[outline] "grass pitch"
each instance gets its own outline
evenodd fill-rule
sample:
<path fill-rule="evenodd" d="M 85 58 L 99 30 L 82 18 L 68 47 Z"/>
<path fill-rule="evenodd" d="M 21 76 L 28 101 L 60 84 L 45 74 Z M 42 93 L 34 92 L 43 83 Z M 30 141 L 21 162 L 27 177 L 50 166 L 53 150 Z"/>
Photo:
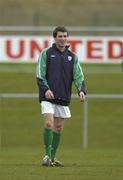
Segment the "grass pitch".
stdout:
<path fill-rule="evenodd" d="M 36 179 L 45 180 L 52 180 L 56 179 L 61 180 L 103 180 L 121 180 L 123 176 L 122 167 L 123 169 L 123 145 L 122 141 L 123 137 L 123 113 L 122 109 L 123 105 L 123 100 L 89 100 L 89 109 L 88 113 L 89 118 L 88 131 L 88 148 L 84 150 L 82 147 L 83 129 L 83 104 L 79 102 L 79 99 L 73 100 L 72 101 L 70 106 L 72 114 L 72 118 L 66 121 L 57 158 L 61 160 L 65 166 L 62 168 L 46 168 L 41 166 L 41 160 L 44 154 L 43 147 L 42 136 L 43 124 L 42 117 L 40 114 L 40 107 L 38 103 L 38 99 L 0 99 L 0 180 L 31 180 Z M 87 93 L 123 94 L 123 75 L 119 65 L 84 65 L 83 69 L 85 73 L 85 77 L 87 86 Z M 35 64 L 0 64 L 0 93 L 37 93 L 38 91 L 35 79 Z M 75 87 L 73 87 L 73 91 L 75 92 Z"/>
<path fill-rule="evenodd" d="M 59 156 L 62 160 L 65 166 L 61 168 L 57 167 L 43 167 L 40 165 L 40 161 L 42 153 L 41 149 L 39 148 L 25 148 L 27 147 L 21 148 L 16 148 L 18 147 L 14 148 L 10 148 L 4 149 L 1 151 L 0 174 L 0 179 L 5 180 L 19 180 L 36 180 L 52 180 L 56 179 L 61 180 L 91 180 L 117 180 L 122 180 L 123 174 L 123 170 L 122 172 L 123 166 L 123 154 L 122 150 L 96 150 L 92 150 L 92 149 L 84 151 L 84 150 L 77 148 L 68 149 L 66 148 L 61 148 L 59 152 Z"/>

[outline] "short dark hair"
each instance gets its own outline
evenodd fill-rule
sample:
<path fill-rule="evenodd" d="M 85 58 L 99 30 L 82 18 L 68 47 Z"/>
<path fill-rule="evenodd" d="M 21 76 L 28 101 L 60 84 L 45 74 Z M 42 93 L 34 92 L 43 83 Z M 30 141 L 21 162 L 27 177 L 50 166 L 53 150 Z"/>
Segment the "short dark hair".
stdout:
<path fill-rule="evenodd" d="M 69 32 L 68 31 L 65 27 L 59 26 L 55 28 L 53 32 L 53 37 L 55 38 L 57 36 L 57 32 L 67 32 L 67 36 L 69 36 Z"/>

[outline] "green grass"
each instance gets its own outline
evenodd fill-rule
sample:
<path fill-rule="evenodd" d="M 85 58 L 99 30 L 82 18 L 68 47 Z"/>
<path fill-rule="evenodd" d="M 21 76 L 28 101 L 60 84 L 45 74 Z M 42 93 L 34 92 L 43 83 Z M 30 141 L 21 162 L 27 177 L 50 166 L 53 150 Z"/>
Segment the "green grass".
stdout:
<path fill-rule="evenodd" d="M 70 106 L 73 117 L 65 122 L 65 128 L 62 137 L 60 146 L 57 157 L 64 163 L 65 167 L 61 168 L 45 168 L 40 166 L 40 161 L 44 154 L 42 138 L 43 124 L 42 116 L 40 114 L 40 107 L 37 99 L 31 98 L 33 99 L 0 99 L 0 180 L 39 180 L 57 179 L 70 180 L 121 180 L 123 176 L 122 167 L 123 169 L 123 145 L 122 141 L 123 137 L 123 120 L 122 122 L 123 113 L 122 109 L 123 105 L 123 100 L 98 100 L 90 99 L 88 106 L 88 116 L 89 120 L 88 129 L 88 147 L 85 151 L 82 147 L 83 131 L 83 104 L 77 99 L 72 101 Z M 121 71 L 120 65 L 83 65 L 83 69 L 85 73 L 86 84 L 88 93 L 123 94 L 123 75 Z M 35 64 L 0 64 L 0 93 L 37 93 L 38 91 L 35 78 Z M 75 88 L 73 85 L 73 90 L 75 93 Z"/>
<path fill-rule="evenodd" d="M 96 180 L 122 180 L 123 174 L 122 167 L 123 169 L 123 154 L 122 150 L 87 150 L 85 151 L 81 149 L 77 148 L 67 149 L 61 148 L 59 152 L 59 156 L 62 160 L 63 161 L 65 166 L 62 168 L 55 168 L 53 167 L 49 168 L 40 166 L 40 160 L 42 155 L 42 151 L 38 148 L 31 148 L 27 147 L 29 148 L 11 148 L 3 149 L 1 152 L 0 175 L 1 179 L 4 180 L 10 180 L 8 179 L 18 180 L 16 179 L 23 180 L 52 180 L 56 179 L 61 180 Z"/>
<path fill-rule="evenodd" d="M 43 142 L 41 138 L 43 127 L 43 122 L 42 117 L 40 114 L 40 109 L 39 105 L 35 99 L 12 99 L 6 100 L 4 99 L 0 101 L 1 109 L 0 108 L 1 124 L 2 141 L 1 143 L 3 147 L 16 146 L 35 146 L 39 145 Z M 91 100 L 89 104 L 89 128 L 88 126 L 89 136 L 88 135 L 89 142 L 88 146 L 91 148 L 106 148 L 104 147 L 111 148 L 123 148 L 122 140 L 123 134 L 122 128 L 123 126 L 122 118 L 123 114 L 122 109 L 123 102 L 116 100 L 111 100 L 107 102 L 101 100 L 97 101 Z M 70 107 L 71 108 L 72 116 L 71 120 L 66 120 L 64 132 L 62 137 L 62 141 L 63 147 L 69 147 L 73 148 L 73 143 L 75 147 L 82 147 L 83 129 L 83 105 L 77 100 L 73 100 Z"/>

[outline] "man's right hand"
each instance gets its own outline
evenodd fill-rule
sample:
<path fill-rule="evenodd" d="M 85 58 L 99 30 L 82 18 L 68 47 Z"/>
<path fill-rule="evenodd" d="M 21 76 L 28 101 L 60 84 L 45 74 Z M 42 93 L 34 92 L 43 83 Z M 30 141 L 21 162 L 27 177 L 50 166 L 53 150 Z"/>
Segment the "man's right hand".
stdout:
<path fill-rule="evenodd" d="M 45 93 L 46 100 L 47 99 L 54 99 L 54 95 L 52 91 L 51 90 L 47 90 Z"/>

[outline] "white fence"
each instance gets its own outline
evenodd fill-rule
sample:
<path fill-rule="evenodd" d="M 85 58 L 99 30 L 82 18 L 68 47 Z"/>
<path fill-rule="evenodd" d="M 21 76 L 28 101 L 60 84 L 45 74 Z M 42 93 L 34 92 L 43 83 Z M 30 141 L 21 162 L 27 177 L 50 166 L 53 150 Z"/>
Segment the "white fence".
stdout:
<path fill-rule="evenodd" d="M 68 27 L 69 31 L 74 32 L 123 32 L 123 27 L 121 26 L 117 27 L 119 26 L 98 26 L 100 27 L 92 26 L 68 26 L 67 29 Z M 19 32 L 33 32 L 31 31 L 36 32 L 52 32 L 55 27 L 56 26 L 0 26 L 0 32 L 13 32 L 11 31 L 16 32 L 14 31 Z"/>
<path fill-rule="evenodd" d="M 88 146 L 88 107 L 89 99 L 116 99 L 123 100 L 123 94 L 88 94 L 86 98 L 86 99 L 83 104 L 84 104 L 84 111 L 82 120 L 83 122 L 83 136 L 82 145 L 85 150 Z M 33 98 L 38 98 L 38 94 L 33 93 L 31 94 L 14 94 L 16 93 L 12 94 L 7 94 L 1 93 L 0 96 L 0 100 L 3 99 L 9 99 L 13 98 L 11 99 L 16 98 L 14 99 L 18 98 L 16 99 L 22 98 L 26 99 L 30 98 L 28 99 Z M 78 95 L 74 94 L 73 93 L 72 98 L 78 98 Z M 0 145 L 1 143 L 1 135 L 0 137 Z"/>
<path fill-rule="evenodd" d="M 122 63 L 123 55 L 122 50 L 123 52 L 123 46 L 122 48 L 123 40 L 123 28 L 122 26 L 118 27 L 114 26 L 106 27 L 108 26 L 98 26 L 100 27 L 92 26 L 67 26 L 68 30 L 72 33 L 70 37 L 68 42 L 70 45 L 70 49 L 77 54 L 80 62 L 85 63 Z M 0 26 L 0 62 L 18 62 L 16 63 L 23 62 L 28 63 L 37 62 L 39 55 L 43 48 L 49 47 L 52 44 L 53 40 L 52 35 L 51 37 L 52 32 L 55 27 L 53 26 Z"/>

